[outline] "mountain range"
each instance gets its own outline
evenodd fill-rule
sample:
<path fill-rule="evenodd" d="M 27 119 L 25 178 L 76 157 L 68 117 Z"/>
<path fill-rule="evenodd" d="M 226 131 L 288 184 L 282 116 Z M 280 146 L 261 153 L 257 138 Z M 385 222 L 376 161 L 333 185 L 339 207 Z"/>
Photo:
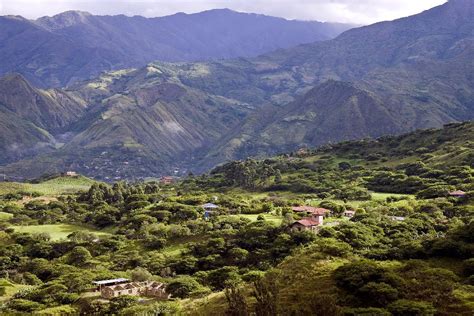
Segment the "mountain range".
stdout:
<path fill-rule="evenodd" d="M 265 54 L 257 57 L 195 62 L 153 62 L 144 67 L 106 72 L 95 79 L 73 83 L 66 88 L 45 90 L 32 87 L 23 76 L 9 75 L 0 81 L 0 113 L 4 113 L 0 121 L 8 132 L 0 136 L 2 151 L 0 173 L 23 177 L 34 177 L 46 172 L 56 172 L 71 169 L 103 179 L 138 178 L 168 174 L 176 170 L 178 174 L 190 171 L 201 172 L 227 160 L 266 155 L 345 140 L 403 133 L 414 129 L 438 127 L 446 123 L 469 120 L 474 117 L 474 3 L 470 0 L 452 0 L 445 4 L 411 17 L 348 30 L 334 39 L 306 44 Z M 17 132 L 15 128 L 21 131 L 19 140 L 11 138 Z M 14 127 L 7 124 L 18 119 Z"/>
<path fill-rule="evenodd" d="M 15 72 L 20 73 L 35 85 L 43 87 L 62 87 L 77 81 L 98 77 L 101 72 L 132 67 L 141 67 L 154 60 L 178 62 L 243 57 L 252 57 L 278 49 L 291 47 L 299 44 L 325 40 L 333 38 L 354 25 L 305 21 L 293 21 L 262 15 L 241 13 L 225 9 L 219 9 L 190 15 L 182 13 L 159 18 L 129 17 L 124 15 L 112 16 L 98 16 L 78 11 L 69 11 L 50 17 L 43 17 L 36 20 L 30 20 L 17 16 L 0 16 L 0 56 L 0 74 Z"/>

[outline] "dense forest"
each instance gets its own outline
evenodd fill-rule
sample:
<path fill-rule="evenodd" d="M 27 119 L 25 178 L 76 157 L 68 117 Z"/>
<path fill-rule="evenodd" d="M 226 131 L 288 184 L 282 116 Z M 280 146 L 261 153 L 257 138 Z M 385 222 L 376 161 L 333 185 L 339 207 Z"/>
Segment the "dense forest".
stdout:
<path fill-rule="evenodd" d="M 303 148 L 295 152 L 261 160 L 234 161 L 220 166 L 205 175 L 189 175 L 170 184 L 154 181 L 135 183 L 118 182 L 111 184 L 91 181 L 86 189 L 51 193 L 34 190 L 42 185 L 65 181 L 62 176 L 39 179 L 26 189 L 13 183 L 3 183 L 0 187 L 0 297 L 2 313 L 65 315 L 133 315 L 149 313 L 155 315 L 187 314 L 212 315 L 472 315 L 474 306 L 474 123 L 447 124 L 443 129 L 419 131 L 407 135 L 338 143 L 314 149 Z M 121 277 L 137 281 L 153 280 L 165 283 L 172 299 L 160 300 L 123 295 L 105 301 L 92 291 L 92 281 Z M 294 207 L 303 205 L 327 209 L 331 211 L 317 231 L 291 229 L 291 225 L 305 216 L 294 211 Z M 75 229 L 59 237 L 54 229 L 74 224 Z M 211 212 L 205 211 L 205 203 L 213 203 L 217 208 Z M 354 211 L 354 216 L 345 216 L 346 211 Z"/>

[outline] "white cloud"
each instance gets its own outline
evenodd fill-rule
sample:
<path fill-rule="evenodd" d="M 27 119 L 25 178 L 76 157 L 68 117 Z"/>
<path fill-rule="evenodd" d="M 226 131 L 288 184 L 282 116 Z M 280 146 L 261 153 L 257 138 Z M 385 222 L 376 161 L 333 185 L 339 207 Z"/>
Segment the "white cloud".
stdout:
<path fill-rule="evenodd" d="M 229 8 L 239 11 L 260 13 L 293 19 L 348 22 L 366 24 L 384 20 L 388 20 L 415 14 L 447 1 L 445 0 L 137 0 L 6 0 L 0 0 L 0 14 L 4 15 L 9 14 L 22 15 L 29 18 L 34 18 L 46 15 L 52 15 L 69 10 L 81 10 L 103 15 L 110 14 L 142 15 L 150 17 L 167 15 L 179 12 L 193 13 L 215 8 Z"/>

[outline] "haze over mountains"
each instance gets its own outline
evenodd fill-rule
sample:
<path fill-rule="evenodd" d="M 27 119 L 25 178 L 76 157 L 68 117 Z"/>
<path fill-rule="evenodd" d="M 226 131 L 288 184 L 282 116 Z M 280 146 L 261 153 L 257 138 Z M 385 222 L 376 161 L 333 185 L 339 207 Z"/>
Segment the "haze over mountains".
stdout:
<path fill-rule="evenodd" d="M 0 40 L 2 44 L 0 48 L 0 74 L 11 72 L 19 72 L 35 85 L 46 87 L 64 86 L 76 81 L 95 77 L 103 71 L 142 66 L 154 60 L 169 61 L 190 61 L 240 57 L 253 57 L 276 49 L 287 48 L 300 44 L 331 39 L 353 26 L 346 24 L 294 21 L 254 14 L 239 13 L 231 10 L 213 10 L 195 14 L 179 13 L 171 16 L 156 18 L 117 16 L 95 16 L 86 12 L 70 11 L 50 17 L 43 17 L 33 21 L 15 16 L 0 16 Z"/>
<path fill-rule="evenodd" d="M 0 169 L 1 173 L 32 177 L 48 172 L 71 169 L 101 178 L 110 177 L 131 178 L 166 174 L 175 168 L 200 172 L 229 159 L 239 159 L 257 155 L 265 155 L 343 140 L 400 133 L 419 128 L 437 127 L 448 122 L 469 120 L 474 117 L 474 2 L 470 0 L 451 0 L 446 4 L 412 17 L 350 30 L 331 40 L 313 43 L 271 53 L 254 58 L 188 63 L 154 62 L 143 68 L 109 72 L 93 80 L 77 83 L 65 89 L 41 90 L 33 88 L 21 76 L 11 75 L 0 81 L 1 122 L 9 132 L 0 137 L 3 154 L 0 159 L 3 164 L 12 163 Z M 16 134 L 15 128 L 21 129 L 22 138 L 13 140 L 7 136 Z M 44 145 L 32 151 L 30 145 L 38 142 Z M 7 124 L 13 120 L 18 120 L 14 127 Z M 48 26 L 52 31 L 57 28 L 54 23 Z M 51 107 L 54 111 L 37 110 Z M 35 114 L 44 112 L 57 116 Z"/>

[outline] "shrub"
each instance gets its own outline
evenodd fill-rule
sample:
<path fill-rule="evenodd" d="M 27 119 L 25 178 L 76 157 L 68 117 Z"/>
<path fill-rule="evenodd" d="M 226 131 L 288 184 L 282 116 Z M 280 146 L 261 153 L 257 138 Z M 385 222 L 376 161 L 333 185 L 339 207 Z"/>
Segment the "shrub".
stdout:
<path fill-rule="evenodd" d="M 26 313 L 30 313 L 34 311 L 39 310 L 44 308 L 44 305 L 39 303 L 23 299 L 13 299 L 8 302 L 7 307 L 8 309 Z"/>
<path fill-rule="evenodd" d="M 435 314 L 436 310 L 431 303 L 426 302 L 422 301 L 398 300 L 388 306 L 388 310 L 395 316 L 430 316 Z"/>
<path fill-rule="evenodd" d="M 109 310 L 112 315 L 114 315 L 118 313 L 122 310 L 136 304 L 138 300 L 138 298 L 130 296 L 118 296 L 120 297 L 115 297 L 110 300 Z"/>
<path fill-rule="evenodd" d="M 322 238 L 324 239 L 317 240 L 315 243 L 318 248 L 319 251 L 324 253 L 330 256 L 337 257 L 345 257 L 349 255 L 352 251 L 352 247 L 348 244 L 344 242 L 331 238 Z"/>
<path fill-rule="evenodd" d="M 471 276 L 474 275 L 474 258 L 469 258 L 471 259 L 464 260 L 463 263 L 463 274 L 467 276 Z"/>
<path fill-rule="evenodd" d="M 23 275 L 24 280 L 26 284 L 31 285 L 41 285 L 43 282 L 35 275 L 31 273 L 27 272 L 26 271 Z"/>
<path fill-rule="evenodd" d="M 359 289 L 360 295 L 366 298 L 370 304 L 374 304 L 381 307 L 385 306 L 389 303 L 397 299 L 398 297 L 398 290 L 387 284 L 382 282 L 380 283 L 370 282 Z"/>
<path fill-rule="evenodd" d="M 146 269 L 145 268 L 137 267 L 131 273 L 131 279 L 134 281 L 142 282 L 143 281 L 147 281 L 151 279 L 152 278 L 152 274 Z"/>
<path fill-rule="evenodd" d="M 417 199 L 430 199 L 440 197 L 446 197 L 450 191 L 451 188 L 450 188 L 446 186 L 436 185 L 438 186 L 432 186 L 424 190 L 420 191 L 416 194 Z"/>
<path fill-rule="evenodd" d="M 365 260 L 355 262 L 346 264 L 336 269 L 334 275 L 337 286 L 344 289 L 348 291 L 357 291 L 365 285 L 370 282 L 377 282 L 382 280 L 385 272 L 386 271 L 375 263 Z"/>
<path fill-rule="evenodd" d="M 174 280 L 167 285 L 167 292 L 171 294 L 172 296 L 180 298 L 186 298 L 191 296 L 195 292 L 201 289 L 202 287 L 194 278 L 186 276 L 187 277 L 181 277 Z"/>

